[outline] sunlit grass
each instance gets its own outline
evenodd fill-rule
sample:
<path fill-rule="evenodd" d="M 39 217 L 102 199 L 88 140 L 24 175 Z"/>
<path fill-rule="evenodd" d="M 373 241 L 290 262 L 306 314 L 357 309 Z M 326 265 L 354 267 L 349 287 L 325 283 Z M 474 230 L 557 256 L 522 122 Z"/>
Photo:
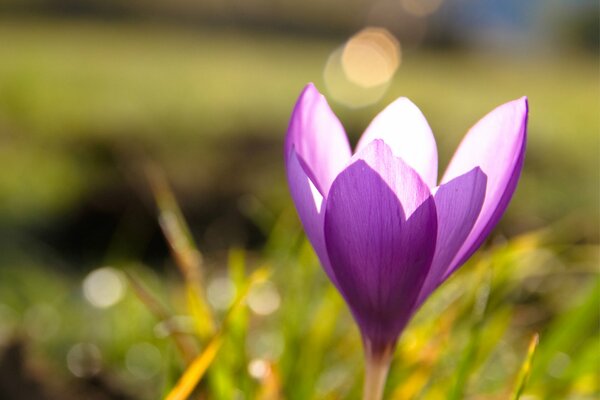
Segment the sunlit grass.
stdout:
<path fill-rule="evenodd" d="M 313 80 L 324 92 L 323 71 L 328 56 L 343 40 L 304 38 L 228 29 L 187 29 L 148 24 L 104 23 L 96 21 L 4 20 L 0 26 L 0 60 L 0 128 L 6 135 L 7 153 L 14 147 L 23 156 L 3 158 L 11 164 L 0 173 L 0 186 L 7 199 L 0 207 L 0 216 L 13 215 L 11 204 L 24 202 L 20 219 L 33 215 L 47 216 L 78 201 L 79 197 L 106 183 L 107 166 L 100 152 L 110 152 L 121 158 L 124 149 L 148 152 L 162 163 L 178 186 L 193 192 L 212 191 L 214 171 L 230 171 L 233 157 L 247 166 L 232 184 L 265 198 L 286 199 L 282 185 L 265 184 L 273 179 L 283 182 L 277 143 L 281 142 L 295 98 L 305 83 Z M 598 218 L 598 191 L 599 104 L 597 59 L 575 54 L 521 57 L 486 54 L 441 53 L 407 51 L 388 92 L 377 104 L 355 111 L 332 102 L 352 137 L 356 139 L 377 111 L 397 96 L 408 96 L 422 108 L 437 137 L 442 171 L 458 142 L 471 125 L 497 105 L 523 95 L 530 96 L 530 138 L 524 175 L 508 218 L 515 231 L 537 226 L 574 212 Z M 260 159 L 243 156 L 244 149 L 238 149 L 234 143 L 243 138 L 276 144 L 265 150 Z M 40 193 L 30 200 L 23 197 L 25 183 L 6 171 L 14 171 L 27 178 Z M 42 150 L 53 163 L 47 170 L 40 171 L 26 160 L 36 157 Z M 581 235 L 598 240 L 597 230 L 588 224 Z M 61 173 L 68 185 L 44 184 L 56 180 Z"/>
<path fill-rule="evenodd" d="M 218 352 L 210 353 L 196 390 L 208 399 L 359 399 L 363 367 L 359 334 L 342 300 L 327 280 L 301 230 L 284 185 L 280 147 L 291 108 L 303 84 L 314 80 L 323 91 L 322 72 L 327 57 L 340 43 L 334 40 L 306 39 L 233 30 L 185 29 L 141 24 L 31 20 L 0 22 L 0 157 L 0 221 L 46 221 L 76 204 L 84 194 L 114 182 L 114 156 L 124 172 L 129 158 L 146 151 L 164 167 L 177 187 L 205 194 L 230 179 L 264 203 L 246 211 L 267 237 L 263 247 L 252 251 L 232 248 L 226 257 L 217 255 L 204 260 L 201 280 L 185 269 L 196 248 L 186 228 L 181 242 L 169 221 L 184 221 L 172 198 L 163 196 L 160 218 L 176 260 L 155 265 L 109 257 L 85 268 L 90 272 L 107 265 L 134 278 L 117 303 L 100 309 L 87 299 L 82 285 L 88 273 L 74 277 L 60 256 L 28 235 L 7 231 L 0 242 L 0 347 L 15 337 L 25 337 L 35 358 L 59 385 L 100 372 L 145 400 L 167 395 L 176 385 L 190 361 L 218 338 Z M 578 55 L 517 59 L 500 56 L 408 51 L 387 94 L 379 103 L 356 111 L 332 104 L 355 139 L 379 108 L 399 95 L 409 96 L 422 108 L 436 134 L 443 166 L 467 128 L 497 104 L 528 94 L 531 108 L 529 145 L 524 175 L 502 228 L 493 235 L 493 240 L 427 302 L 401 337 L 386 390 L 387 399 L 507 399 L 524 384 L 522 399 L 592 399 L 600 395 L 597 372 L 600 355 L 598 338 L 600 290 L 597 270 L 598 129 L 597 61 Z M 265 287 L 235 313 L 224 330 L 218 331 L 235 296 L 241 293 L 253 271 L 265 268 L 272 272 Z M 246 147 L 230 148 L 249 137 L 276 144 L 258 160 L 254 153 L 240 158 Z M 210 286 L 216 282 L 233 290 L 230 297 L 211 298 Z M 528 347 L 534 333 L 539 333 L 539 345 L 528 370 Z M 172 341 L 180 337 L 192 347 Z"/>
<path fill-rule="evenodd" d="M 598 261 L 598 246 L 577 245 L 566 248 L 551 228 L 490 246 L 479 254 L 429 300 L 400 339 L 387 388 L 389 399 L 446 399 L 450 398 L 507 399 L 523 381 L 522 364 L 527 362 L 527 348 L 533 334 L 539 332 L 540 340 L 523 393 L 531 398 L 593 399 L 600 389 L 595 376 L 598 361 L 597 343 L 600 287 L 596 268 Z M 218 335 L 219 351 L 211 353 L 206 376 L 197 389 L 212 399 L 229 399 L 243 392 L 247 398 L 260 398 L 259 393 L 270 390 L 287 399 L 359 398 L 362 369 L 360 337 L 345 306 L 326 278 L 296 222 L 282 214 L 276 236 L 284 229 L 287 239 L 272 238 L 278 243 L 252 262 L 242 251 L 233 250 L 229 260 L 206 270 L 208 283 L 225 272 L 243 296 L 248 272 L 267 264 L 272 273 L 270 280 L 283 300 L 266 313 L 253 308 L 239 310 Z M 55 367 L 53 374 L 62 379 L 73 373 L 85 376 L 91 371 L 73 369 L 65 360 L 74 343 L 89 343 L 99 348 L 98 368 L 104 374 L 119 376 L 123 385 L 150 399 L 169 391 L 184 370 L 185 360 L 173 347 L 172 334 L 185 335 L 201 350 L 217 339 L 201 338 L 192 324 L 195 313 L 186 298 L 182 279 L 161 280 L 146 268 L 127 264 L 117 266 L 134 273 L 172 316 L 156 319 L 130 288 L 120 302 L 107 309 L 98 309 L 83 296 L 80 280 L 33 266 L 42 260 L 34 252 L 3 259 L 4 268 L 0 272 L 0 304 L 4 341 L 20 330 Z M 145 342 L 157 348 L 162 359 L 156 367 L 135 364 L 131 349 Z M 43 304 L 52 311 L 36 315 L 35 306 Z M 52 332 L 36 331 L 55 325 Z M 219 321 L 225 314 L 214 309 Z"/>

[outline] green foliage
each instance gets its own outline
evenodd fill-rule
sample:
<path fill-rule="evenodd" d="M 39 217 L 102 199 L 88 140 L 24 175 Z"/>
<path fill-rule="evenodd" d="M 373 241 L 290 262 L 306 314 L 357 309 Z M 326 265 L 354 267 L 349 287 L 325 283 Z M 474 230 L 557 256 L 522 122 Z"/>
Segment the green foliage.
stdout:
<path fill-rule="evenodd" d="M 338 43 L 218 30 L 185 31 L 150 25 L 89 24 L 49 21 L 2 21 L 0 55 L 0 123 L 1 140 L 0 217 L 4 222 L 43 220 L 69 209 L 90 190 L 113 183 L 115 172 L 95 150 L 119 153 L 124 148 L 147 147 L 176 182 L 207 194 L 216 180 L 225 186 L 224 178 L 209 175 L 224 168 L 239 179 L 236 183 L 267 202 L 248 211 L 267 238 L 265 246 L 252 252 L 233 247 L 226 255 L 212 255 L 203 261 L 173 197 L 158 188 L 159 215 L 175 260 L 149 266 L 108 256 L 90 269 L 109 263 L 125 291 L 118 302 L 100 309 L 82 285 L 90 276 L 69 274 L 61 257 L 28 236 L 7 231 L 0 242 L 0 347 L 15 337 L 25 337 L 36 359 L 58 386 L 97 372 L 109 376 L 141 400 L 168 396 L 195 357 L 208 353 L 206 369 L 195 375 L 196 393 L 210 399 L 359 399 L 363 372 L 360 336 L 345 305 L 327 279 L 301 229 L 283 184 L 280 145 L 290 109 L 303 83 L 320 79 L 325 58 Z M 491 56 L 420 53 L 406 56 L 385 100 L 361 110 L 349 110 L 333 104 L 355 138 L 380 106 L 399 94 L 411 97 L 425 111 L 437 136 L 443 165 L 466 129 L 493 106 L 526 93 L 531 103 L 530 140 L 524 175 L 503 231 L 516 232 L 562 218 L 545 228 L 504 238 L 499 234 L 424 304 L 400 339 L 386 389 L 386 399 L 503 399 L 521 395 L 521 399 L 593 399 L 600 395 L 598 379 L 600 309 L 599 248 L 597 244 L 598 148 L 597 91 L 589 89 L 598 81 L 596 63 L 578 56 L 560 60 L 515 61 Z M 256 136 L 276 144 L 271 163 L 235 163 L 225 146 L 217 146 Z M 249 277 L 266 268 L 272 273 L 266 282 L 249 290 Z M 248 288 L 248 307 L 239 307 L 231 314 L 231 302 Z M 535 332 L 541 337 L 534 358 L 526 346 Z M 217 338 L 219 351 L 206 353 Z M 202 167 L 189 171 L 195 160 L 202 160 Z M 87 345 L 82 363 L 79 344 Z"/>
<path fill-rule="evenodd" d="M 493 245 L 482 251 L 436 293 L 416 316 L 400 340 L 386 390 L 389 399 L 506 398 L 516 390 L 532 398 L 591 399 L 600 393 L 595 373 L 598 361 L 599 281 L 597 272 L 598 248 L 587 245 L 571 245 L 566 252 L 564 242 L 557 242 L 551 229 L 516 237 L 505 243 Z M 226 275 L 242 297 L 248 271 L 268 263 L 273 273 L 269 281 L 278 295 L 261 305 L 239 309 L 219 331 L 219 351 L 212 354 L 213 361 L 206 364 L 208 376 L 196 390 L 213 399 L 235 398 L 243 393 L 248 398 L 277 398 L 298 399 L 359 398 L 362 375 L 362 353 L 359 335 L 343 302 L 327 280 L 296 222 L 283 215 L 274 234 L 284 229 L 289 240 L 271 248 L 251 262 L 242 250 L 233 250 L 225 264 Z M 143 266 L 122 265 L 125 270 L 132 271 L 147 285 L 148 292 L 164 305 L 171 315 L 156 319 L 130 289 L 118 304 L 103 310 L 93 307 L 82 295 L 79 282 L 58 272 L 34 267 L 43 261 L 33 253 L 17 254 L 4 254 L 3 264 L 11 266 L 0 270 L 0 316 L 5 340 L 11 331 L 24 331 L 37 349 L 55 364 L 57 378 L 64 379 L 69 375 L 65 358 L 73 344 L 83 341 L 94 344 L 102 352 L 101 367 L 105 373 L 121 377 L 123 383 L 144 398 L 153 398 L 175 386 L 171 371 L 175 370 L 175 380 L 184 371 L 185 357 L 170 350 L 175 332 L 193 340 L 201 350 L 215 341 L 198 336 L 193 324 L 181 325 L 182 317 L 192 318 L 196 314 L 186 306 L 184 284 L 180 279 L 170 279 L 168 285 Z M 131 347 L 147 341 L 161 351 L 160 369 L 149 377 L 139 373 L 131 364 Z M 40 303 L 55 310 L 47 319 L 60 315 L 56 330 L 45 335 L 36 331 L 40 327 L 33 314 Z M 527 356 L 527 344 L 534 332 L 540 332 L 540 343 L 535 357 Z M 217 266 L 208 272 L 208 283 L 223 277 L 222 268 Z M 177 320 L 165 333 L 160 329 Z M 224 315 L 215 309 L 218 320 L 223 320 Z M 269 310 L 269 301 L 276 303 L 276 307 Z"/>
<path fill-rule="evenodd" d="M 17 222 L 50 218 L 76 204 L 81 198 L 119 181 L 114 163 L 126 164 L 133 153 L 148 152 L 178 185 L 199 196 L 216 191 L 251 192 L 281 208 L 281 199 L 288 199 L 284 186 L 270 183 L 282 182 L 281 143 L 291 109 L 301 88 L 311 80 L 327 94 L 322 75 L 327 57 L 342 41 L 220 29 L 181 29 L 156 24 L 106 23 L 87 21 L 25 20 L 3 20 L 0 24 L 0 113 L 0 131 L 4 139 L 0 151 L 4 167 L 0 172 L 0 218 Z M 489 54 L 439 53 L 406 50 L 397 73 L 383 99 L 369 107 L 353 111 L 330 99 L 352 138 L 357 138 L 371 118 L 385 105 L 398 96 L 408 96 L 425 112 L 438 142 L 441 170 L 468 128 L 497 105 L 526 94 L 530 101 L 530 130 L 525 171 L 505 223 L 513 233 L 574 213 L 582 217 L 581 235 L 596 241 L 600 179 L 598 157 L 600 123 L 596 115 L 600 94 L 591 88 L 598 85 L 597 60 L 585 55 L 513 57 Z M 46 168 L 39 168 L 35 160 L 44 157 Z M 247 149 L 246 145 L 260 151 L 260 157 Z"/>

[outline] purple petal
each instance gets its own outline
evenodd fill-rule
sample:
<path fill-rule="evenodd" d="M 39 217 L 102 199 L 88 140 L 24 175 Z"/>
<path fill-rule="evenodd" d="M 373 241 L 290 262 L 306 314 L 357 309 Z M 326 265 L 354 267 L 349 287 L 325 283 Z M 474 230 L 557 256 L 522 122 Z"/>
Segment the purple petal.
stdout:
<path fill-rule="evenodd" d="M 480 246 L 502 216 L 515 190 L 523 165 L 526 144 L 528 109 L 527 98 L 523 98 L 501 105 L 483 118 L 469 131 L 458 148 L 445 173 L 442 183 L 446 183 L 476 167 L 480 168 L 487 177 L 486 193 L 480 214 L 471 231 L 452 262 L 445 273 L 444 280 L 469 258 Z"/>
<path fill-rule="evenodd" d="M 319 193 L 314 184 L 309 177 L 298 156 L 293 148 L 286 165 L 287 173 L 287 177 L 291 195 L 294 202 L 305 232 L 318 257 L 322 264 L 324 269 L 336 287 L 337 285 L 335 277 L 331 269 L 325 245 L 323 226 L 323 196 Z"/>
<path fill-rule="evenodd" d="M 434 196 L 438 221 L 438 229 L 436 247 L 430 270 L 421 290 L 415 309 L 419 307 L 427 298 L 443 281 L 447 269 L 471 231 L 479 215 L 485 196 L 487 178 L 479 168 L 475 168 L 470 171 L 440 186 Z"/>
<path fill-rule="evenodd" d="M 406 98 L 399 98 L 377 115 L 363 134 L 357 146 L 357 153 L 375 139 L 382 139 L 391 149 L 395 156 L 401 158 L 420 174 L 421 178 L 433 189 L 437 184 L 437 175 L 438 163 L 436 143 L 431 130 L 424 116 L 415 104 Z"/>
<path fill-rule="evenodd" d="M 324 96 L 319 93 L 313 84 L 308 84 L 301 94 L 292 113 L 285 141 L 285 160 L 287 165 L 293 148 L 309 168 L 308 172 L 319 191 L 326 196 L 330 186 L 337 175 L 349 162 L 351 155 L 351 151 L 347 137 L 343 127 L 330 108 Z"/>
<path fill-rule="evenodd" d="M 324 229 L 326 246 L 333 271 L 337 279 L 339 288 L 350 307 L 365 338 L 371 342 L 375 349 L 381 349 L 393 344 L 412 314 L 413 306 L 430 266 L 435 248 L 437 225 L 435 205 L 429 189 L 417 173 L 399 158 L 394 157 L 388 146 L 382 140 L 375 140 L 355 157 L 355 161 L 341 173 L 332 185 L 326 203 Z"/>

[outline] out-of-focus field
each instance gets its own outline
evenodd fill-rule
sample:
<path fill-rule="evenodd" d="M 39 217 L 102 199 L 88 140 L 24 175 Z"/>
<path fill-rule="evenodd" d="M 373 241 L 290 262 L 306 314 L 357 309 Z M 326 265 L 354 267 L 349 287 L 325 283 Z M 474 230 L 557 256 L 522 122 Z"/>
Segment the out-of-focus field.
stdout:
<path fill-rule="evenodd" d="M 0 20 L 0 285 L 0 344 L 9 349 L 13 337 L 25 338 L 29 353 L 26 377 L 40 380 L 65 398 L 77 398 L 93 384 L 135 398 L 155 398 L 170 389 L 184 366 L 170 340 L 168 323 L 157 321 L 126 284 L 123 270 L 137 275 L 176 316 L 178 329 L 194 332 L 194 307 L 187 311 L 185 293 L 172 263 L 147 247 L 156 245 L 129 216 L 149 198 L 147 186 L 138 173 L 139 164 L 150 159 L 165 169 L 186 214 L 197 215 L 206 207 L 228 216 L 235 207 L 259 239 L 248 238 L 248 231 L 238 235 L 222 215 L 203 216 L 207 225 L 191 225 L 201 249 L 213 247 L 204 265 L 208 300 L 220 317 L 235 290 L 240 291 L 250 270 L 264 265 L 272 274 L 268 284 L 253 292 L 250 308 L 238 311 L 226 332 L 224 344 L 199 389 L 209 399 L 266 398 L 274 391 L 288 399 L 359 398 L 362 368 L 359 337 L 341 300 L 327 281 L 301 231 L 285 186 L 281 148 L 289 114 L 304 83 L 312 80 L 327 95 L 322 76 L 327 56 L 343 41 L 226 29 L 184 29 L 158 25 L 59 20 Z M 593 399 L 600 394 L 598 379 L 599 343 L 598 225 L 600 124 L 597 58 L 580 53 L 528 56 L 407 50 L 385 98 L 371 106 L 354 111 L 330 101 L 354 140 L 378 111 L 397 96 L 408 96 L 423 110 L 437 138 L 442 169 L 467 129 L 496 105 L 527 94 L 530 104 L 529 143 L 524 173 L 510 209 L 487 247 L 428 302 L 401 339 L 388 386 L 390 399 L 503 399 L 510 396 L 531 335 L 539 331 L 541 339 L 524 399 Z M 73 249 L 82 259 L 61 253 L 36 235 L 48 227 L 70 223 L 71 215 L 99 200 L 117 222 L 105 242 L 93 244 L 104 249 L 100 255 L 82 248 Z M 88 271 L 110 264 L 108 287 L 123 296 L 117 304 L 100 308 L 82 282 Z M 99 239 L 92 225 L 79 234 L 89 236 L 73 246 Z M 17 371 L 6 356 L 0 363 L 0 371 Z M 233 245 L 252 246 L 251 251 L 226 250 Z"/>
<path fill-rule="evenodd" d="M 285 188 L 273 188 L 273 182 L 283 183 L 279 148 L 295 99 L 306 82 L 313 81 L 326 93 L 322 78 L 326 58 L 341 42 L 230 30 L 182 30 L 156 26 L 79 22 L 1 21 L 0 34 L 4 42 L 0 49 L 0 112 L 4 141 L 0 182 L 3 196 L 0 212 L 3 218 L 29 218 L 71 206 L 79 197 L 104 185 L 101 151 L 127 148 L 148 151 L 167 168 L 171 178 L 192 191 L 211 190 L 229 183 L 243 185 L 244 192 L 286 195 Z M 510 221 L 521 226 L 539 226 L 577 212 L 590 222 L 598 216 L 598 157 L 599 137 L 597 60 L 590 55 L 564 54 L 544 58 L 446 53 L 408 52 L 386 97 L 371 107 L 353 111 L 332 102 L 351 136 L 356 139 L 374 115 L 397 96 L 407 96 L 421 107 L 434 131 L 439 146 L 441 171 L 467 129 L 495 106 L 526 94 L 530 101 L 530 138 L 525 175 L 510 213 L 519 217 Z M 585 232 L 597 240 L 597 232 Z M 266 179 L 264 174 L 271 174 L 276 180 Z"/>

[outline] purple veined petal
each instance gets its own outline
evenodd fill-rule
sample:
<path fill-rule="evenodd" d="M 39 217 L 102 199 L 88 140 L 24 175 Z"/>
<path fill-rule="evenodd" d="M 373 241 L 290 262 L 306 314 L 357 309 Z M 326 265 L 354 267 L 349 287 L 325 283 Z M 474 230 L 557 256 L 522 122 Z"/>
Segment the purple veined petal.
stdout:
<path fill-rule="evenodd" d="M 286 167 L 287 176 L 290 192 L 303 227 L 306 234 L 325 271 L 337 288 L 337 283 L 329 262 L 325 245 L 323 225 L 324 206 L 324 199 L 315 186 L 302 164 L 304 164 L 292 148 Z"/>
<path fill-rule="evenodd" d="M 480 246 L 499 220 L 506 209 L 515 190 L 523 166 L 527 133 L 528 106 L 527 97 L 506 103 L 493 110 L 470 129 L 457 150 L 444 175 L 441 183 L 446 183 L 470 170 L 478 166 L 487 177 L 486 193 L 480 214 L 471 231 L 452 262 L 445 273 L 444 280 L 469 258 Z"/>
<path fill-rule="evenodd" d="M 344 128 L 329 106 L 323 95 L 319 93 L 312 83 L 307 85 L 299 97 L 292 113 L 285 141 L 285 163 L 288 164 L 292 147 L 309 168 L 313 182 L 322 194 L 326 196 L 330 186 L 337 175 L 349 162 L 351 155 L 351 149 Z"/>
<path fill-rule="evenodd" d="M 435 205 L 428 187 L 414 170 L 400 159 L 395 157 L 387 145 L 381 140 L 375 140 L 353 158 L 354 162 L 341 172 L 332 185 L 326 203 L 324 227 L 326 248 L 339 287 L 366 339 L 375 351 L 382 351 L 395 343 L 397 337 L 412 315 L 413 306 L 429 269 L 435 248 L 437 225 Z"/>
<path fill-rule="evenodd" d="M 471 231 L 480 213 L 485 197 L 487 178 L 480 168 L 476 167 L 470 171 L 453 179 L 438 187 L 434 197 L 438 219 L 436 247 L 431 267 L 419 295 L 415 310 L 422 305 L 430 294 L 442 283 L 447 269 Z"/>
<path fill-rule="evenodd" d="M 422 179 L 432 188 L 437 187 L 438 160 L 437 149 L 435 139 L 425 117 L 415 104 L 406 98 L 399 98 L 377 115 L 365 131 L 358 143 L 356 151 L 357 153 L 375 139 L 382 139 L 391 149 L 395 156 L 401 158 L 421 175 Z"/>

